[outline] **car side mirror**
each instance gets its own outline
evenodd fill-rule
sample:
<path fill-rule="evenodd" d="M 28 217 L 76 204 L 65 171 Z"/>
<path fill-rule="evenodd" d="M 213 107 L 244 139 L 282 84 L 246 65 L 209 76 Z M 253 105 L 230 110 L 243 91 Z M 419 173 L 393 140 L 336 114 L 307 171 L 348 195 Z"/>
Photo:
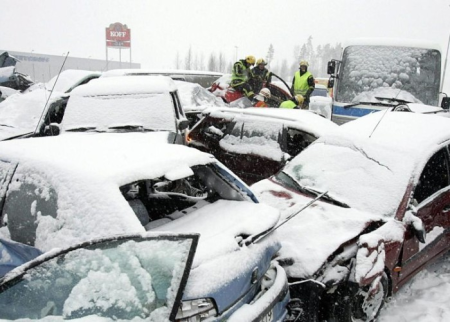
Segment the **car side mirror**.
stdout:
<path fill-rule="evenodd" d="M 183 120 L 179 122 L 178 127 L 179 130 L 182 131 L 188 128 L 189 124 L 189 121 L 187 120 Z"/>
<path fill-rule="evenodd" d="M 329 88 L 329 89 L 334 87 L 334 85 L 335 79 L 331 77 L 330 77 L 328 81 L 327 88 Z"/>
<path fill-rule="evenodd" d="M 450 97 L 443 97 L 441 103 L 441 107 L 445 110 L 449 110 L 450 108 Z"/>
<path fill-rule="evenodd" d="M 419 242 L 424 243 L 425 243 L 426 236 L 426 232 L 422 221 L 420 220 L 416 220 L 411 223 L 411 227 L 414 233 L 414 234 L 419 241 Z"/>
<path fill-rule="evenodd" d="M 330 74 L 331 75 L 335 73 L 336 66 L 336 62 L 333 60 L 331 61 L 329 61 L 327 65 L 327 74 Z"/>
<path fill-rule="evenodd" d="M 45 126 L 44 131 L 44 136 L 56 136 L 60 134 L 60 129 L 59 124 L 55 123 L 51 123 L 50 125 Z"/>

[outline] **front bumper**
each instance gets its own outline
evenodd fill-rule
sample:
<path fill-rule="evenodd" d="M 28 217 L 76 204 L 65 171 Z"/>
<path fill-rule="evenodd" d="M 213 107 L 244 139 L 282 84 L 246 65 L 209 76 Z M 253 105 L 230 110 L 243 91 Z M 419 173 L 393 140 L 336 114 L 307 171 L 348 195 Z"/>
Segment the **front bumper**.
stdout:
<path fill-rule="evenodd" d="M 229 322 L 234 322 L 269 321 L 283 321 L 287 314 L 287 305 L 290 299 L 288 282 L 284 269 L 276 262 L 271 263 L 275 268 L 277 273 L 273 285 L 262 294 L 257 294 L 254 301 L 248 304 L 245 304 L 234 311 L 234 312 L 228 319 Z"/>

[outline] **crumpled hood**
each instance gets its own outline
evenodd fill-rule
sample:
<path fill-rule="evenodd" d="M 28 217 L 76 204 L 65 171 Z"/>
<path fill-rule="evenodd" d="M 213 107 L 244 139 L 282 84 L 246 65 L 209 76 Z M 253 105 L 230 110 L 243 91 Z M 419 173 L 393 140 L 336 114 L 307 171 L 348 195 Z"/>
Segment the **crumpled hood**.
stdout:
<path fill-rule="evenodd" d="M 200 233 L 200 239 L 192 268 L 186 289 L 184 298 L 214 297 L 220 311 L 227 308 L 239 297 L 244 295 L 250 287 L 251 274 L 254 268 L 258 267 L 261 274 L 268 269 L 271 259 L 279 249 L 280 245 L 275 234 L 270 235 L 259 243 L 246 246 L 239 246 L 236 236 L 257 234 L 274 226 L 279 218 L 279 211 L 267 205 L 250 202 L 220 200 L 212 204 L 205 206 L 199 210 L 156 229 L 166 231 L 182 233 Z"/>
<path fill-rule="evenodd" d="M 381 216 L 366 213 L 350 208 L 343 208 L 321 201 L 317 201 L 278 229 L 278 234 L 282 247 L 279 253 L 281 258 L 290 258 L 294 259 L 294 265 L 285 267 L 288 277 L 309 278 L 320 268 L 330 255 L 344 243 L 359 235 L 367 226 L 368 222 L 382 220 Z M 259 200 L 280 210 L 282 219 L 303 207 L 311 198 L 295 193 L 267 179 L 253 185 L 252 189 Z"/>

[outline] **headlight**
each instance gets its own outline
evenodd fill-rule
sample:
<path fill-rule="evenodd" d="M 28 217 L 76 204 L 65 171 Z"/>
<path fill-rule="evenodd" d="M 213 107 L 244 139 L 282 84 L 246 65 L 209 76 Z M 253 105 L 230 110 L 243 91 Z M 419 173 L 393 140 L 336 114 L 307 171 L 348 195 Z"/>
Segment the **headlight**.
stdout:
<path fill-rule="evenodd" d="M 176 321 L 193 322 L 202 321 L 210 317 L 217 315 L 217 311 L 213 302 L 212 299 L 206 298 L 204 299 L 198 299 L 186 301 L 183 301 L 180 308 L 177 313 L 176 317 Z"/>

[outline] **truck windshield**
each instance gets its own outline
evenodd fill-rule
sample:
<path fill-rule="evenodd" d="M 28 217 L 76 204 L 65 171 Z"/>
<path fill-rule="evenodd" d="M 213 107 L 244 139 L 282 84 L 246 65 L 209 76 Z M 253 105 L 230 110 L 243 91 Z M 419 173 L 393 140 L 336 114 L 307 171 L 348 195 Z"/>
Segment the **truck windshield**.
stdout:
<path fill-rule="evenodd" d="M 339 73 L 339 80 L 335 97 L 337 101 L 345 103 L 353 103 L 363 101 L 377 102 L 376 97 L 404 99 L 406 101 L 431 105 L 437 105 L 440 86 L 441 55 L 439 50 L 409 47 L 356 45 L 345 48 Z"/>

